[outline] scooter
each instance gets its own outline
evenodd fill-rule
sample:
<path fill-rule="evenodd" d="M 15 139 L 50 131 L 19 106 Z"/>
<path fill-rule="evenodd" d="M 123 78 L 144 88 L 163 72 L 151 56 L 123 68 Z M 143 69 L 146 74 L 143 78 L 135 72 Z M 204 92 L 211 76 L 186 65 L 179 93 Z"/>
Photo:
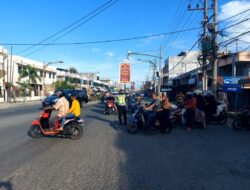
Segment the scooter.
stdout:
<path fill-rule="evenodd" d="M 232 126 L 234 130 L 239 130 L 246 129 L 250 130 L 250 109 L 248 108 L 244 109 L 242 109 L 239 111 L 238 112 L 235 119 L 233 121 Z"/>
<path fill-rule="evenodd" d="M 134 113 L 132 115 L 129 120 L 127 127 L 127 132 L 131 134 L 135 134 L 139 132 L 140 130 L 144 131 L 148 131 L 146 128 L 146 121 L 144 115 L 144 111 L 143 107 L 138 107 Z M 155 125 L 153 127 L 161 131 L 161 133 L 170 133 L 172 129 L 172 125 L 169 125 L 166 119 L 162 121 L 156 121 Z"/>
<path fill-rule="evenodd" d="M 44 108 L 39 118 L 35 119 L 32 123 L 32 125 L 29 131 L 28 132 L 31 137 L 35 138 L 39 138 L 45 136 L 58 136 L 65 137 L 69 138 L 73 140 L 77 140 L 80 139 L 83 134 L 83 130 L 82 126 L 84 125 L 84 121 L 82 119 L 78 118 L 66 118 L 63 126 L 63 130 L 61 131 L 55 130 L 60 127 L 61 127 L 61 123 L 62 122 L 58 121 L 54 123 L 52 129 L 50 128 L 50 124 L 49 120 L 53 109 L 49 108 Z"/>

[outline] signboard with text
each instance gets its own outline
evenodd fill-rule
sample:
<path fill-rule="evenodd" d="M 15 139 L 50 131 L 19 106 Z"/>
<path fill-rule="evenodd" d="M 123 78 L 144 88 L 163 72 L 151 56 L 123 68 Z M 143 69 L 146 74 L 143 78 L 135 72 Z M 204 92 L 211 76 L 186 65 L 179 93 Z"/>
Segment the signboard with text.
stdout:
<path fill-rule="evenodd" d="M 120 66 L 120 83 L 130 83 L 130 63 L 121 63 Z"/>
<path fill-rule="evenodd" d="M 241 77 L 224 77 L 223 80 L 223 91 L 226 92 L 234 92 L 238 93 L 242 91 L 242 88 L 240 84 L 239 86 L 239 82 L 241 79 Z"/>

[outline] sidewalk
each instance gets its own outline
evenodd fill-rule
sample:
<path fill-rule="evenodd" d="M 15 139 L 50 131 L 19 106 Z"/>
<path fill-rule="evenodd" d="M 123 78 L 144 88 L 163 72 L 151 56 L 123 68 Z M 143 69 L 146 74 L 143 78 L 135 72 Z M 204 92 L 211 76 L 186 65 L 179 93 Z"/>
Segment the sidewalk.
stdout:
<path fill-rule="evenodd" d="M 42 103 L 41 102 L 43 101 L 39 100 L 37 101 L 33 101 L 21 102 L 11 103 L 3 102 L 5 103 L 0 103 L 0 110 L 3 109 L 15 107 L 22 106 L 25 104 L 28 105 L 40 105 L 41 107 Z M 91 102 L 88 102 L 86 106 L 96 104 L 100 102 L 101 101 L 95 101 Z"/>

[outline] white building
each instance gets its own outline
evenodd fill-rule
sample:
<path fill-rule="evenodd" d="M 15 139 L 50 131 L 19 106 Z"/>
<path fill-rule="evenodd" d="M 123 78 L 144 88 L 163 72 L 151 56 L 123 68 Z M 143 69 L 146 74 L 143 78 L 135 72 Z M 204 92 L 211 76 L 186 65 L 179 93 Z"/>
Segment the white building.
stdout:
<path fill-rule="evenodd" d="M 49 66 L 44 69 L 44 63 L 29 59 L 19 56 L 15 55 L 11 56 L 7 52 L 0 49 L 1 53 L 0 54 L 0 66 L 1 64 L 0 71 L 0 102 L 9 101 L 23 101 L 25 97 L 27 100 L 37 100 L 42 99 L 45 93 L 52 93 L 55 88 L 55 83 L 57 79 L 56 76 L 56 68 Z M 27 89 L 25 91 L 25 96 L 21 92 L 20 88 L 23 83 L 28 81 L 28 77 L 19 79 L 20 72 L 28 65 L 29 65 L 37 69 L 37 73 L 40 78 L 35 81 L 30 81 L 31 90 Z M 5 57 L 3 57 L 3 52 L 6 52 Z M 44 72 L 44 77 L 43 75 Z"/>
<path fill-rule="evenodd" d="M 172 56 L 168 57 L 165 61 L 165 65 L 163 69 L 163 85 L 172 85 L 172 80 L 177 77 L 181 75 L 197 68 L 200 67 L 200 66 L 197 59 L 200 53 L 197 51 L 192 51 L 188 53 L 186 52 L 182 52 L 178 55 L 176 56 Z"/>

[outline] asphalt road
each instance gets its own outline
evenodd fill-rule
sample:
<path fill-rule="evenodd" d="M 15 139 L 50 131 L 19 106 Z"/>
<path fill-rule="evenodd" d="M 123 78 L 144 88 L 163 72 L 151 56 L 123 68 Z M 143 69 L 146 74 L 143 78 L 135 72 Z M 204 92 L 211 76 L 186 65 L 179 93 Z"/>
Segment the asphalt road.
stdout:
<path fill-rule="evenodd" d="M 124 127 L 118 126 L 116 116 L 103 116 L 103 105 L 98 104 L 85 107 L 82 114 L 86 124 L 84 137 L 77 141 L 60 138 L 49 138 L 33 139 L 26 134 L 33 120 L 40 114 L 39 104 L 32 104 L 28 105 L 19 105 L 15 107 L 0 109 L 0 189 L 14 190 L 19 189 L 23 190 L 34 189 L 80 189 L 97 190 L 101 189 L 110 190 L 122 189 L 141 190 L 209 190 L 250 190 L 250 131 L 234 131 L 228 126 L 211 125 L 205 130 L 194 129 L 191 133 L 181 128 L 174 129 L 170 135 L 163 135 L 157 132 L 148 135 L 142 134 L 128 135 Z"/>

